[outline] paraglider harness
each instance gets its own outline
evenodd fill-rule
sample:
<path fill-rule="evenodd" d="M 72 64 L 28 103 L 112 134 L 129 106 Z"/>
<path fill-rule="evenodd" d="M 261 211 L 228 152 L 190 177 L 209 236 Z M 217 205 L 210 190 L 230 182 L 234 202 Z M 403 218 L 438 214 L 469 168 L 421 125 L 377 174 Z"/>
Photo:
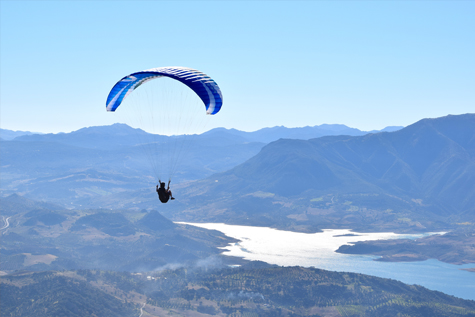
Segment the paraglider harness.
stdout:
<path fill-rule="evenodd" d="M 172 194 L 169 188 L 170 181 L 169 181 L 167 190 L 165 187 L 165 183 L 159 180 L 160 185 L 160 189 L 157 184 L 156 188 L 156 192 L 158 193 L 159 200 L 163 203 L 167 203 L 170 198 L 173 200 Z"/>

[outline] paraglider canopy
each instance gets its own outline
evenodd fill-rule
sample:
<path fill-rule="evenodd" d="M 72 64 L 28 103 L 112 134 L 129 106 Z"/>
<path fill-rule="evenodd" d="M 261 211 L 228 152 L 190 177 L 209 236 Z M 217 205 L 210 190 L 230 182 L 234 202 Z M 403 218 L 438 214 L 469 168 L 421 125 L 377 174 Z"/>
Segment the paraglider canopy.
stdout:
<path fill-rule="evenodd" d="M 159 67 L 133 73 L 123 78 L 117 82 L 110 92 L 107 99 L 106 106 L 107 111 L 114 112 L 122 102 L 131 92 L 144 83 L 153 79 L 161 77 L 168 77 L 177 80 L 191 88 L 200 98 L 203 102 L 205 106 L 207 114 L 214 115 L 220 111 L 222 104 L 222 95 L 220 89 L 214 80 L 205 74 L 194 69 L 183 67 Z"/>

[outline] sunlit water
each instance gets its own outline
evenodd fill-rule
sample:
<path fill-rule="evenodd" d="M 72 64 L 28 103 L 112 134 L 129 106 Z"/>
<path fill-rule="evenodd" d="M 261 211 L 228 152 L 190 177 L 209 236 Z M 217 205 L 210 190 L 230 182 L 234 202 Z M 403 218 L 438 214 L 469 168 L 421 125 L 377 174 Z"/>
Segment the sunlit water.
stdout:
<path fill-rule="evenodd" d="M 408 284 L 418 284 L 432 290 L 436 290 L 465 299 L 475 300 L 475 273 L 460 269 L 465 268 L 474 268 L 475 265 L 453 265 L 434 260 L 414 262 L 385 262 L 373 261 L 374 256 L 341 254 L 335 252 L 340 246 L 354 242 L 384 239 L 419 238 L 434 233 L 422 234 L 369 233 L 359 233 L 348 230 L 324 230 L 323 232 L 310 234 L 278 230 L 272 228 L 230 225 L 215 223 L 186 223 L 195 226 L 220 231 L 226 235 L 241 240 L 226 247 L 225 255 L 240 257 L 249 260 L 258 260 L 282 266 L 295 266 L 312 267 L 334 271 L 359 273 L 398 280 Z M 347 236 L 352 233 L 356 236 Z"/>

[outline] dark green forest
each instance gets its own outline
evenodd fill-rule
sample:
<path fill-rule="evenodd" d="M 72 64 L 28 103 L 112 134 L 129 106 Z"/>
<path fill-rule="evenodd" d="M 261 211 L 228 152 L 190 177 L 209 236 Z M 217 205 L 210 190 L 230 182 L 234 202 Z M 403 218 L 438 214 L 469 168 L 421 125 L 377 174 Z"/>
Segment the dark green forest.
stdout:
<path fill-rule="evenodd" d="M 53 271 L 37 273 L 23 271 L 0 277 L 2 316 L 139 316 L 141 307 L 150 316 L 201 316 L 205 315 L 232 316 L 475 316 L 475 302 L 461 299 L 414 285 L 408 285 L 392 280 L 351 273 L 340 273 L 311 268 L 270 266 L 259 262 L 253 262 L 242 267 L 214 270 L 192 267 L 145 273 L 136 273 L 90 270 L 64 271 Z"/>

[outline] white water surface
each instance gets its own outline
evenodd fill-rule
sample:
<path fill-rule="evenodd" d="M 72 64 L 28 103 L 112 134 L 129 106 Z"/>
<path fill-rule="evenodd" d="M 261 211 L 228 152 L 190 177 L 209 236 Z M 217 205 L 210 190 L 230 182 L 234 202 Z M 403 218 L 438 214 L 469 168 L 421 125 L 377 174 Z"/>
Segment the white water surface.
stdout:
<path fill-rule="evenodd" d="M 408 284 L 418 284 L 432 290 L 436 290 L 465 299 L 475 300 L 475 273 L 460 269 L 465 268 L 474 268 L 475 265 L 452 265 L 432 259 L 427 261 L 409 262 L 384 262 L 374 261 L 375 256 L 363 255 L 348 255 L 334 252 L 342 245 L 349 244 L 356 242 L 385 239 L 414 239 L 438 233 L 412 234 L 378 233 L 362 233 L 354 232 L 348 229 L 326 229 L 318 233 L 303 233 L 279 230 L 265 227 L 242 226 L 217 223 L 182 223 L 212 230 L 217 230 L 230 237 L 240 240 L 225 247 L 224 255 L 240 257 L 249 260 L 257 260 L 282 266 L 294 266 L 313 267 L 332 271 L 360 273 L 380 277 L 398 280 Z"/>

